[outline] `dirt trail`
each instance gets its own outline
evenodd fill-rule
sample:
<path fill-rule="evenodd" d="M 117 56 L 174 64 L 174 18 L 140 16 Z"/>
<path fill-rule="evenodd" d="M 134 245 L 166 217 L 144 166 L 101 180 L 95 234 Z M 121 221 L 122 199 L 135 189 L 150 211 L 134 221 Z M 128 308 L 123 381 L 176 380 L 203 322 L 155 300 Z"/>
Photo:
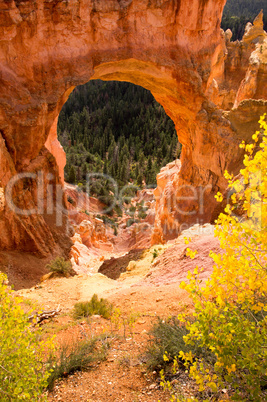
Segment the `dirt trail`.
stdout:
<path fill-rule="evenodd" d="M 212 270 L 212 261 L 208 255 L 210 250 L 218 251 L 218 242 L 210 231 L 206 233 L 201 232 L 200 227 L 195 227 L 190 232 L 183 235 L 192 237 L 191 248 L 198 251 L 197 257 L 193 260 L 186 256 L 186 247 L 183 236 L 165 245 L 155 246 L 148 250 L 142 252 L 136 261 L 130 261 L 124 272 L 116 281 L 96 272 L 103 261 L 96 260 L 90 274 L 79 275 L 71 278 L 56 278 L 48 280 L 30 289 L 23 289 L 16 292 L 44 309 L 52 309 L 60 306 L 63 315 L 56 320 L 54 330 L 59 338 L 65 334 L 69 339 L 81 337 L 81 324 L 74 325 L 71 316 L 71 310 L 76 302 L 90 300 L 93 294 L 97 293 L 99 297 L 105 297 L 125 314 L 138 313 L 139 317 L 134 327 L 134 340 L 131 335 L 128 340 L 123 337 L 112 341 L 112 346 L 108 353 L 108 359 L 104 362 L 95 365 L 92 371 L 84 373 L 77 373 L 61 381 L 49 397 L 49 401 L 104 401 L 152 401 L 168 401 L 168 395 L 164 394 L 153 374 L 147 374 L 143 363 L 138 357 L 144 348 L 148 338 L 147 334 L 157 316 L 166 317 L 174 315 L 185 309 L 191 309 L 192 305 L 186 292 L 180 289 L 179 285 L 182 280 L 186 280 L 188 270 L 193 270 L 197 264 L 204 269 L 201 278 L 206 279 Z M 103 320 L 99 323 L 97 319 L 90 324 L 90 332 L 94 325 L 96 333 L 105 330 L 109 330 L 110 322 Z M 213 228 L 209 225 L 208 229 Z"/>

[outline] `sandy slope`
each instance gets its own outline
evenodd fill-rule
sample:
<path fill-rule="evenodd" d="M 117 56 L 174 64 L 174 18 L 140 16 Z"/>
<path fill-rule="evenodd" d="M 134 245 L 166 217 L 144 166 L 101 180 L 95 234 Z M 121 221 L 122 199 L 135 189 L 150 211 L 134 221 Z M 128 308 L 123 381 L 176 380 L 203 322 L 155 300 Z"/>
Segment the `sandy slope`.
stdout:
<path fill-rule="evenodd" d="M 52 323 L 46 324 L 48 333 L 56 332 L 58 340 L 66 339 L 72 342 L 76 339 L 81 339 L 85 334 L 110 332 L 112 326 L 111 322 L 97 317 L 92 319 L 89 326 L 86 321 L 81 324 L 73 324 L 71 312 L 75 302 L 89 300 L 95 292 L 101 297 L 105 297 L 120 309 L 122 315 L 126 317 L 135 313 L 137 318 L 132 335 L 126 327 L 126 338 L 121 330 L 120 338 L 113 337 L 107 361 L 92 366 L 92 371 L 84 373 L 77 373 L 61 381 L 49 396 L 49 401 L 88 401 L 135 401 L 154 402 L 159 400 L 168 402 L 169 398 L 159 386 L 158 375 L 146 372 L 141 357 L 148 338 L 147 334 L 157 316 L 166 317 L 177 314 L 183 310 L 192 308 L 191 302 L 186 292 L 180 289 L 179 285 L 182 280 L 186 280 L 188 270 L 193 270 L 197 264 L 203 268 L 202 279 L 208 278 L 212 270 L 212 261 L 209 256 L 209 250 L 219 251 L 218 242 L 213 235 L 209 224 L 206 234 L 201 233 L 200 228 L 196 226 L 188 233 L 183 234 L 192 238 L 190 248 L 199 252 L 194 261 L 186 256 L 186 247 L 183 236 L 163 246 L 154 246 L 150 249 L 143 252 L 138 260 L 129 262 L 125 272 L 116 280 L 111 279 L 97 272 L 98 268 L 103 262 L 98 259 L 92 268 L 90 274 L 78 275 L 71 278 L 55 278 L 44 282 L 30 289 L 24 289 L 16 292 L 22 296 L 36 303 L 44 309 L 52 309 L 60 306 L 63 314 Z M 154 259 L 153 255 L 154 249 L 158 249 L 158 257 Z M 182 387 L 187 388 L 189 384 L 185 383 Z"/>

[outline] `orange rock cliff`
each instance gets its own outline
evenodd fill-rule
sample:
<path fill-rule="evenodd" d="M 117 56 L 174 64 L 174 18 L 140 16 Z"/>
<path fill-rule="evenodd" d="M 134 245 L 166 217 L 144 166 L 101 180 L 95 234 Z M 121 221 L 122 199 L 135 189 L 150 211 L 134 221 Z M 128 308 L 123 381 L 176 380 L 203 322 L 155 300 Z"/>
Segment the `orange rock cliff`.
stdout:
<path fill-rule="evenodd" d="M 62 185 L 65 157 L 56 137 L 56 123 L 59 112 L 74 87 L 93 79 L 128 81 L 149 89 L 175 123 L 179 140 L 182 144 L 181 164 L 172 184 L 176 207 L 171 209 L 172 216 L 169 220 L 177 225 L 211 221 L 216 213 L 215 193 L 219 190 L 224 191 L 226 184 L 223 174 L 225 168 L 236 174 L 242 163 L 242 152 L 238 146 L 241 139 L 248 139 L 256 128 L 259 117 L 267 108 L 267 85 L 266 35 L 263 31 L 261 14 L 247 29 L 243 41 L 232 43 L 230 31 L 223 33 L 219 28 L 225 0 L 84 0 L 67 2 L 59 0 L 13 1 L 0 0 L 0 245 L 0 249 L 30 251 L 45 257 L 57 250 L 68 253 L 71 243 Z M 157 238 L 169 236 L 164 231 L 164 219 L 157 215 Z"/>

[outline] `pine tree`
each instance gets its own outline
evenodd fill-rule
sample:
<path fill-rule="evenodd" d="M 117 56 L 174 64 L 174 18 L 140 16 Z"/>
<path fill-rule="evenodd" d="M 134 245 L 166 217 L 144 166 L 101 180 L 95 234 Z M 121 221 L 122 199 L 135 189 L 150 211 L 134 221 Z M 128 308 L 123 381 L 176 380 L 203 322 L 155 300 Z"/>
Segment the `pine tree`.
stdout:
<path fill-rule="evenodd" d="M 143 181 L 143 177 L 140 173 L 139 176 L 137 178 L 137 185 L 141 187 L 142 189 Z"/>
<path fill-rule="evenodd" d="M 106 175 L 108 174 L 108 162 L 106 158 L 104 161 L 103 173 Z"/>
<path fill-rule="evenodd" d="M 76 174 L 74 166 L 72 165 L 70 168 L 68 180 L 71 184 L 75 184 L 76 182 Z"/>
<path fill-rule="evenodd" d="M 86 178 L 88 171 L 87 164 L 85 163 L 83 163 L 81 170 L 81 174 L 82 180 L 86 180 Z"/>

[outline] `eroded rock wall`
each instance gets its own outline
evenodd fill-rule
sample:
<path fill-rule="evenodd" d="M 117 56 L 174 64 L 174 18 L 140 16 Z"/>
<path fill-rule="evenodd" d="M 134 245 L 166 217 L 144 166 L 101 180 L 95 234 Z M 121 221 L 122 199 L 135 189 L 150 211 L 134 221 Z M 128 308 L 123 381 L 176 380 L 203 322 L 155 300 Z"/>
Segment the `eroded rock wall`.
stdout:
<path fill-rule="evenodd" d="M 175 162 L 164 167 L 157 177 L 157 187 L 155 194 L 157 200 L 155 224 L 152 240 L 152 244 L 174 238 L 194 223 L 202 224 L 206 222 L 212 222 L 221 210 L 214 198 L 214 194 L 218 191 L 224 192 L 226 184 L 223 174 L 226 169 L 232 173 L 237 173 L 242 165 L 243 154 L 238 148 L 238 144 L 243 140 L 249 142 L 253 133 L 259 128 L 258 121 L 260 116 L 267 112 L 267 34 L 263 31 L 262 12 L 252 24 L 248 24 L 242 41 L 231 42 L 232 31 L 221 32 L 225 46 L 221 48 L 221 53 L 217 54 L 217 62 L 212 70 L 205 93 L 207 99 L 202 103 L 202 107 L 197 113 L 193 122 L 194 126 L 189 133 L 177 126 L 178 137 L 183 146 L 181 158 L 181 164 Z M 188 124 L 186 128 L 193 127 Z"/>
<path fill-rule="evenodd" d="M 246 78 L 251 53 L 257 46 L 254 33 L 245 45 L 226 44 L 224 36 L 220 30 L 220 22 L 225 0 L 76 0 L 68 1 L 40 0 L 26 1 L 0 0 L 0 187 L 5 191 L 11 178 L 18 174 L 32 173 L 37 177 L 24 177 L 6 195 L 6 201 L 0 210 L 0 248 L 9 249 L 15 248 L 47 255 L 57 247 L 67 250 L 70 245 L 64 198 L 60 194 L 61 190 L 63 158 L 53 133 L 53 126 L 64 103 L 75 86 L 94 79 L 129 81 L 149 89 L 175 123 L 179 139 L 183 146 L 180 171 L 177 186 L 182 189 L 182 196 L 188 196 L 188 186 L 207 187 L 204 210 L 200 217 L 199 210 L 193 219 L 177 216 L 181 220 L 189 223 L 197 217 L 209 221 L 215 208 L 213 199 L 214 193 L 225 188 L 223 173 L 225 168 L 235 172 L 240 166 L 242 155 L 238 147 L 238 129 L 231 124 L 231 115 L 225 116 L 222 110 L 229 110 L 237 102 L 241 102 L 237 109 L 244 103 L 247 93 L 255 99 L 267 98 L 261 84 L 266 72 L 266 66 L 261 61 L 256 73 L 257 90 L 252 94 L 244 82 L 244 89 L 240 89 L 238 100 L 234 99 L 242 81 Z M 26 216 L 19 211 L 15 211 L 10 202 L 10 192 L 15 204 L 21 210 L 36 209 L 39 200 L 43 200 L 43 207 Z M 40 193 L 37 187 L 39 171 L 43 174 L 44 191 Z M 251 118 L 257 121 L 258 103 L 253 103 L 255 114 Z M 58 216 L 58 208 L 62 217 L 61 224 Z M 244 118 L 244 108 L 240 115 Z"/>

